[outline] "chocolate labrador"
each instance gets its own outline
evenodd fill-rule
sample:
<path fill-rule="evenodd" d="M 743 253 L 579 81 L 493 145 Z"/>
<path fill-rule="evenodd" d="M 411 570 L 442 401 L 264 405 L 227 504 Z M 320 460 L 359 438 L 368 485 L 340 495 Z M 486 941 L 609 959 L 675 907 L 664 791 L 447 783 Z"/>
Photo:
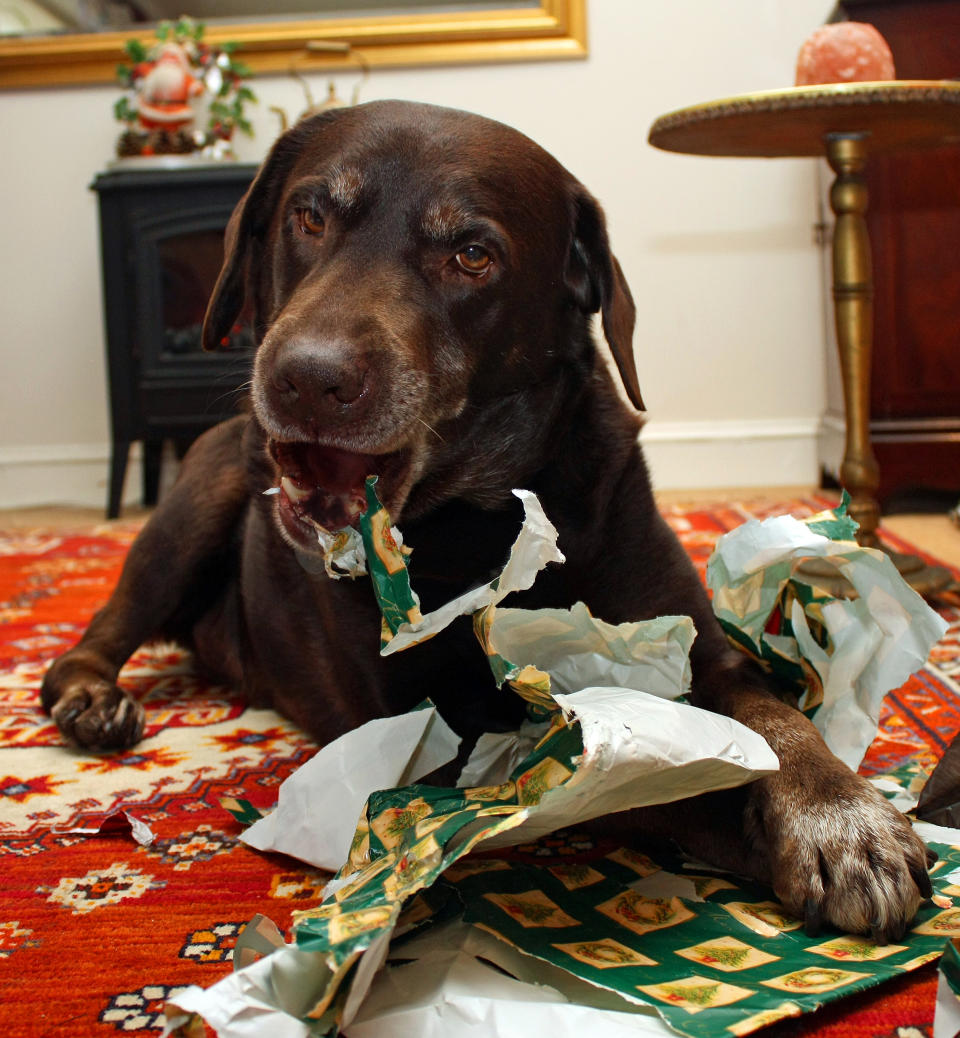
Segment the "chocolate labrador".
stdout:
<path fill-rule="evenodd" d="M 804 715 L 777 697 L 751 661 L 728 645 L 686 554 L 656 510 L 637 437 L 642 404 L 632 347 L 635 309 L 596 201 L 572 175 L 524 135 L 483 117 L 419 104 L 379 102 L 310 117 L 279 138 L 229 225 L 224 265 L 207 311 L 203 345 L 219 349 L 241 313 L 251 320 L 258 346 L 252 383 L 252 411 L 206 433 L 190 449 L 178 479 L 133 545 L 118 587 L 77 646 L 52 664 L 41 699 L 70 743 L 99 750 L 127 747 L 143 733 L 143 708 L 115 683 L 122 664 L 143 641 L 161 634 L 191 645 L 204 672 L 244 690 L 252 704 L 273 706 L 323 743 L 373 717 L 406 710 L 429 695 L 464 738 L 517 724 L 520 699 L 496 690 L 466 619 L 426 645 L 385 659 L 378 656 L 380 618 L 368 582 L 328 579 L 320 559 L 316 525 L 332 530 L 357 521 L 365 476 L 376 473 L 382 500 L 412 546 L 411 578 L 427 610 L 500 570 L 520 523 L 514 486 L 535 491 L 557 530 L 566 565 L 550 568 L 514 604 L 531 608 L 585 604 L 611 623 L 689 613 L 699 632 L 692 650 L 693 703 L 735 718 L 762 734 L 780 757 L 780 772 L 744 787 L 664 811 L 636 815 L 637 832 L 670 833 L 692 852 L 769 881 L 782 902 L 814 929 L 822 920 L 883 939 L 899 938 L 930 888 L 924 847 L 903 816 L 831 754 Z M 632 408 L 622 399 L 590 330 L 596 312 Z M 434 680 L 453 667 L 463 677 L 454 689 Z"/>

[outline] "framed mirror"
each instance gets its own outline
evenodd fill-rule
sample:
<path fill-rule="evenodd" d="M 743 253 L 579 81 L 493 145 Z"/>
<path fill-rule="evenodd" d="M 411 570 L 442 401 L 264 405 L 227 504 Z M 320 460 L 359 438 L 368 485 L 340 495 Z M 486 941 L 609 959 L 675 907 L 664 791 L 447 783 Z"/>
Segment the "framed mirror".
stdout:
<path fill-rule="evenodd" d="M 114 83 L 116 65 L 124 60 L 123 45 L 130 37 L 152 38 L 153 25 L 140 19 L 140 13 L 174 19 L 185 12 L 207 24 L 206 41 L 215 44 L 233 41 L 240 45 L 239 58 L 256 73 L 323 70 L 366 63 L 370 68 L 586 57 L 586 0 L 398 0 L 361 0 L 362 8 L 348 0 L 281 0 L 273 4 L 239 0 L 234 5 L 203 0 L 194 5 L 156 1 L 91 4 L 68 0 L 23 0 L 21 11 L 45 15 L 32 19 L 40 28 L 32 28 L 26 15 L 23 32 L 10 32 L 5 22 L 0 40 L 0 88 Z M 127 27 L 77 31 L 67 12 L 92 8 L 129 9 L 134 13 Z M 216 12 L 217 17 L 205 17 L 203 8 Z"/>

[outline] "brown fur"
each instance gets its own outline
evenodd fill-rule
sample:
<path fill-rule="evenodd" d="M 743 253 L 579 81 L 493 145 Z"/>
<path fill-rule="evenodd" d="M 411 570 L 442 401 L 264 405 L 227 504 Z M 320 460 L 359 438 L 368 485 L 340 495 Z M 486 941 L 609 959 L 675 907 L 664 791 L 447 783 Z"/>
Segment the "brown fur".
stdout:
<path fill-rule="evenodd" d="M 491 120 L 416 104 L 376 103 L 310 118 L 279 139 L 229 227 L 226 260 L 208 312 L 204 341 L 215 349 L 243 310 L 252 316 L 258 345 L 250 415 L 210 431 L 188 453 L 180 478 L 135 542 L 115 594 L 76 647 L 54 663 L 43 684 L 43 701 L 69 742 L 96 750 L 127 746 L 141 737 L 143 710 L 115 684 L 120 667 L 140 643 L 161 632 L 191 644 L 203 669 L 243 689 L 254 703 L 272 705 L 323 742 L 373 717 L 407 710 L 429 693 L 465 738 L 517 722 L 517 698 L 496 691 L 466 619 L 427 644 L 385 660 L 378 655 L 379 617 L 368 584 L 325 577 L 311 530 L 299 520 L 287 494 L 263 497 L 285 470 L 312 494 L 307 510 L 328 519 L 348 507 L 358 470 L 374 465 L 386 505 L 413 547 L 411 578 L 428 610 L 499 569 L 520 522 L 512 487 L 534 490 L 557 529 L 567 564 L 547 570 L 516 605 L 565 607 L 579 601 L 610 622 L 689 613 L 699 632 L 692 652 L 693 702 L 742 721 L 765 736 L 781 759 L 781 772 L 742 789 L 630 818 L 635 831 L 671 836 L 700 855 L 771 881 L 779 897 L 813 929 L 822 919 L 884 938 L 900 936 L 929 887 L 923 847 L 901 815 L 831 755 L 806 718 L 770 694 L 763 676 L 728 646 L 686 554 L 656 511 L 637 439 L 638 418 L 621 399 L 589 332 L 590 315 L 598 311 L 627 395 L 642 408 L 632 349 L 634 307 L 596 202 L 564 168 L 525 137 Z M 439 687 L 433 679 L 456 666 L 458 687 Z"/>

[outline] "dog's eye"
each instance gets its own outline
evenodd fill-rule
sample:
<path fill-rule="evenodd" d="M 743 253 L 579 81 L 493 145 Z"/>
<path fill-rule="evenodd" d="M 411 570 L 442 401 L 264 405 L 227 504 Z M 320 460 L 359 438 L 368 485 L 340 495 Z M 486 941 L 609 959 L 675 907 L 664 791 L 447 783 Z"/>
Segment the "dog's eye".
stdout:
<path fill-rule="evenodd" d="M 323 215 L 312 209 L 302 208 L 296 211 L 298 226 L 301 233 L 313 236 L 322 236 L 325 230 L 325 220 Z"/>
<path fill-rule="evenodd" d="M 481 245 L 471 244 L 457 253 L 456 260 L 461 269 L 472 275 L 482 275 L 491 267 L 492 257 Z"/>

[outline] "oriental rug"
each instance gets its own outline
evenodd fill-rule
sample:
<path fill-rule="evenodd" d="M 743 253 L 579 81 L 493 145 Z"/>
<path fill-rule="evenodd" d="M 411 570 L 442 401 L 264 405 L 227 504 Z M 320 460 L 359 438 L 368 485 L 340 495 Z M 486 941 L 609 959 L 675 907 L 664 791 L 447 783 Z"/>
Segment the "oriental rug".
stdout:
<path fill-rule="evenodd" d="M 0 1031 L 8 1037 L 158 1035 L 164 1000 L 186 985 L 209 986 L 232 968 L 232 951 L 239 932 L 260 911 L 286 929 L 293 911 L 317 904 L 328 874 L 280 856 L 260 854 L 238 841 L 242 827 L 221 806 L 222 798 L 242 798 L 266 809 L 275 802 L 277 785 L 316 751 L 313 742 L 273 712 L 249 709 L 236 693 L 197 678 L 185 653 L 173 645 L 141 648 L 123 671 L 122 682 L 147 705 L 147 735 L 137 747 L 122 753 L 91 755 L 63 748 L 58 732 L 39 708 L 37 692 L 48 661 L 75 642 L 109 594 L 138 524 L 117 522 L 68 532 L 22 531 L 0 535 L 0 994 Z M 960 728 L 960 595 L 946 592 L 934 603 L 951 626 L 926 666 L 886 700 L 880 732 L 861 769 L 868 775 L 907 764 L 929 772 Z M 928 966 L 874 990 L 764 1031 L 774 1037 L 802 1034 L 828 1038 L 931 1038 L 936 975 Z M 713 509 L 666 509 L 664 513 L 702 573 L 716 538 L 748 518 L 788 513 L 803 517 L 836 503 L 818 495 L 800 499 L 744 501 Z M 151 839 L 136 837 L 140 824 L 149 827 Z M 890 535 L 894 548 L 909 548 Z M 548 840 L 539 855 L 551 854 Z"/>

